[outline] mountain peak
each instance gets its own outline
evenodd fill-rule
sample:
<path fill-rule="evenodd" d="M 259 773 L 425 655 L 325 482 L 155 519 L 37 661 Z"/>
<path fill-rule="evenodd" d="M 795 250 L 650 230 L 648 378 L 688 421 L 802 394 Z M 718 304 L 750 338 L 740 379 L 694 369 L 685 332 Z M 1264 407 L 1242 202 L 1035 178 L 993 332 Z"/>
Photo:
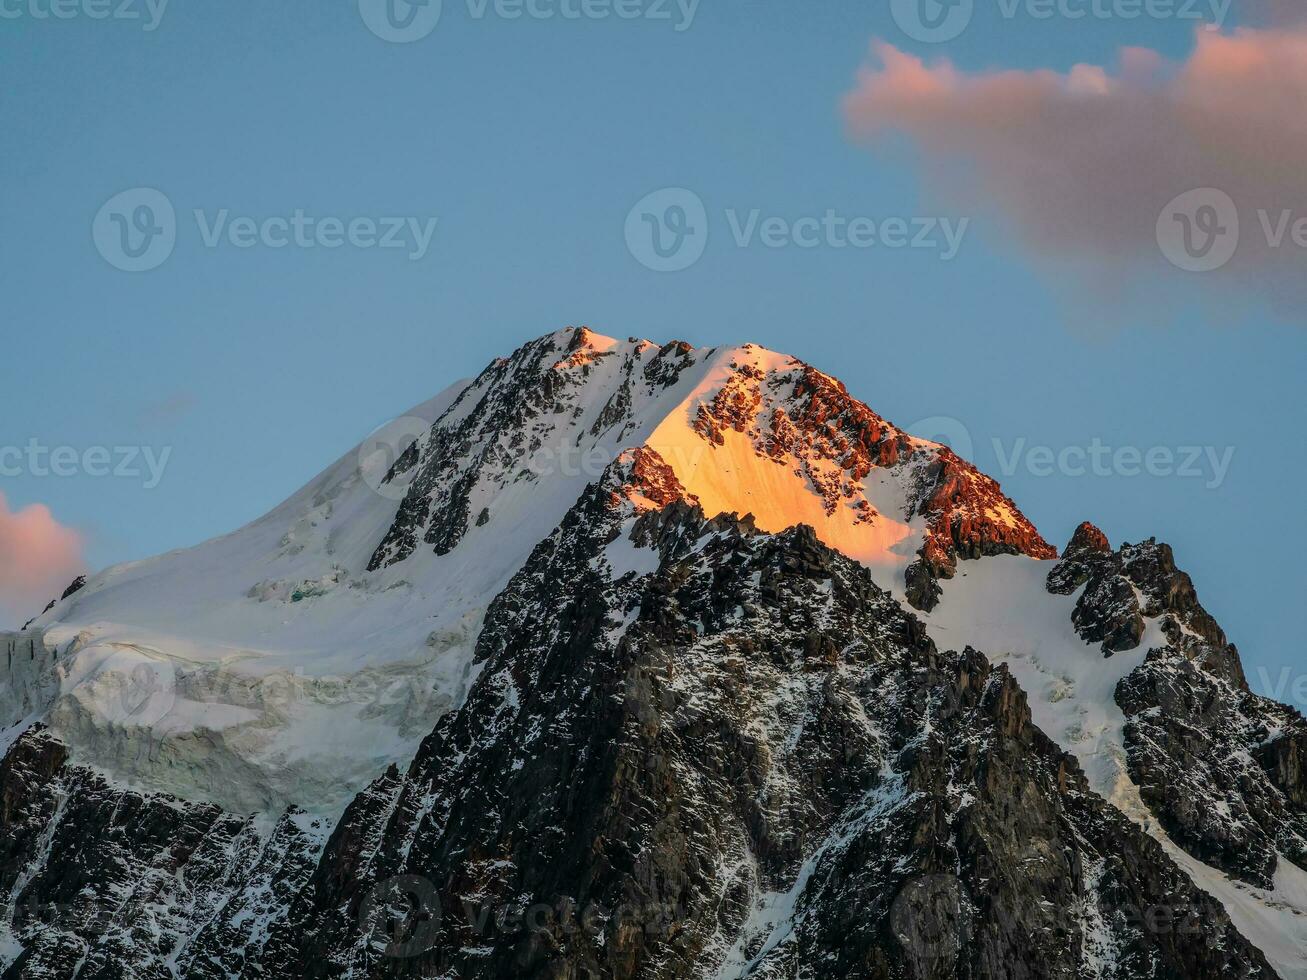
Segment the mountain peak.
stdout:
<path fill-rule="evenodd" d="M 549 334 L 492 363 L 434 425 L 420 456 L 411 461 L 409 493 L 369 565 L 374 570 L 409 560 L 424 542 L 439 556 L 454 548 L 473 527 L 519 518 L 521 484 L 567 483 L 576 473 L 541 472 L 527 457 L 543 455 L 553 462 L 566 455 L 597 460 L 589 476 L 629 447 L 654 449 L 709 515 L 750 513 L 764 532 L 808 523 L 823 542 L 868 565 L 902 577 L 913 603 L 929 608 L 936 601 L 935 579 L 952 575 L 957 560 L 1004 552 L 1051 558 L 1055 552 L 994 482 L 945 447 L 912 437 L 851 396 L 841 381 L 793 357 L 749 343 L 738 347 L 698 349 L 682 342 L 617 341 L 581 326 Z M 580 488 L 569 484 L 567 500 Z"/>
<path fill-rule="evenodd" d="M 611 478 L 637 512 L 682 503 L 702 508 L 706 519 L 734 515 L 766 535 L 806 524 L 822 543 L 867 567 L 878 583 L 922 609 L 933 608 L 960 561 L 997 553 L 1050 559 L 1056 554 L 994 482 L 943 446 L 910 436 L 854 398 L 839 380 L 789 355 L 754 345 L 714 348 L 609 337 L 581 326 L 539 336 L 418 408 L 347 455 L 273 512 L 247 527 L 194 548 L 107 570 L 35 622 L 54 651 L 127 669 L 233 670 L 257 686 L 223 707 L 172 712 L 186 724 L 241 734 L 214 742 L 244 778 L 202 788 L 190 784 L 194 770 L 145 753 L 103 748 L 109 733 L 87 718 L 100 696 L 86 686 L 60 710 L 75 749 L 106 757 L 116 773 L 187 796 L 199 794 L 240 810 L 308 799 L 329 807 L 376 772 L 377 746 L 409 747 L 471 684 L 475 639 L 488 596 L 497 594 L 589 488 Z M 257 685 L 267 680 L 359 674 L 409 678 L 411 686 L 380 710 L 348 719 L 335 746 L 319 745 L 312 711 L 269 707 Z M 305 777 L 323 751 L 332 759 L 319 776 Z M 372 465 L 378 443 L 385 465 Z"/>
<path fill-rule="evenodd" d="M 5 635 L 0 827 L 14 842 L 0 870 L 15 886 L 0 921 L 4 975 L 62 976 L 120 965 L 148 976 L 590 975 L 639 980 L 673 970 L 676 978 L 885 974 L 899 957 L 915 976 L 949 974 L 951 962 L 917 959 L 921 940 L 955 934 L 975 960 L 1042 975 L 1258 977 L 1273 973 L 1258 946 L 1307 977 L 1301 895 L 1307 894 L 1307 722 L 1249 690 L 1239 658 L 1165 545 L 1151 540 L 1112 551 L 1100 530 L 1081 524 L 1061 560 L 995 482 L 946 447 L 910 436 L 808 363 L 755 345 L 711 349 L 608 338 L 582 327 L 543 335 L 374 434 L 261 521 L 194 548 L 107 570 L 69 591 L 26 633 Z M 584 911 L 596 934 L 481 935 L 474 923 L 540 905 Z M 653 931 L 590 910 L 662 906 L 677 912 L 676 929 Z M 1197 930 L 1143 930 L 1123 909 L 1183 909 Z M 403 930 L 390 918 L 412 898 L 425 908 L 403 960 L 385 955 Z M 91 935 L 79 926 L 107 909 L 128 909 Z M 47 904 L 71 914 L 39 922 L 26 909 Z M 441 906 L 478 913 L 439 921 Z M 135 896 L 153 911 L 144 933 Z"/>

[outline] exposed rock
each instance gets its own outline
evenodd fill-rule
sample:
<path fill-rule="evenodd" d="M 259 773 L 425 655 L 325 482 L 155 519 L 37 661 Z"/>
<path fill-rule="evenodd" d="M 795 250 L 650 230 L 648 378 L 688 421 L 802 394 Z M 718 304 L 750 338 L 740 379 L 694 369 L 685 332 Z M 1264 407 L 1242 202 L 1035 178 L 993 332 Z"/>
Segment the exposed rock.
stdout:
<path fill-rule="evenodd" d="M 252 819 L 227 813 L 212 804 L 190 804 L 159 794 L 143 794 L 112 786 L 90 770 L 68 765 L 66 749 L 39 725 L 25 732 L 11 747 L 0 769 L 0 886 L 9 897 L 10 918 L 2 931 L 23 950 L 2 974 L 4 980 L 61 980 L 74 977 L 174 977 L 173 958 L 177 949 L 198 934 L 199 940 L 182 976 L 227 977 L 214 962 L 242 963 L 246 947 L 261 948 L 267 923 L 283 913 L 291 895 L 304 885 L 327 828 L 287 814 L 266 841 Z"/>
<path fill-rule="evenodd" d="M 1192 885 L 1153 841 L 1089 792 L 1075 762 L 1034 727 L 1020 687 L 978 652 L 939 653 L 918 621 L 872 582 L 867 570 L 826 548 L 807 527 L 764 536 L 745 523 L 711 521 L 684 502 L 636 514 L 628 502 L 646 495 L 616 488 L 637 468 L 626 464 L 584 498 L 491 607 L 478 651 L 482 673 L 464 708 L 441 723 L 403 776 L 389 772 L 343 818 L 312 881 L 270 943 L 266 969 L 308 976 L 635 977 L 784 976 L 933 977 L 1079 976 L 1110 951 L 1116 977 L 1271 976 L 1263 958 L 1234 931 L 1220 906 Z M 659 548 L 658 570 L 645 578 L 605 577 L 603 554 L 618 531 Z M 1144 912 L 1165 909 L 1168 928 L 1149 928 Z M 776 910 L 766 926 L 752 912 L 767 902 Z"/>
<path fill-rule="evenodd" d="M 1307 744 L 1307 725 L 1295 710 L 1250 693 L 1236 649 L 1200 604 L 1190 578 L 1176 567 L 1171 547 L 1152 540 L 1105 552 L 1106 539 L 1090 525 L 1082 525 L 1047 580 L 1050 591 L 1069 594 L 1083 587 L 1072 616 L 1077 630 L 1087 642 L 1100 642 L 1106 654 L 1139 647 L 1148 621 L 1156 621 L 1166 642 L 1149 650 L 1143 663 L 1119 684 L 1115 698 L 1126 717 L 1124 736 L 1130 777 L 1171 838 L 1194 857 L 1250 884 L 1271 889 L 1281 856 L 1301 865 L 1307 857 L 1307 815 L 1301 747 Z"/>

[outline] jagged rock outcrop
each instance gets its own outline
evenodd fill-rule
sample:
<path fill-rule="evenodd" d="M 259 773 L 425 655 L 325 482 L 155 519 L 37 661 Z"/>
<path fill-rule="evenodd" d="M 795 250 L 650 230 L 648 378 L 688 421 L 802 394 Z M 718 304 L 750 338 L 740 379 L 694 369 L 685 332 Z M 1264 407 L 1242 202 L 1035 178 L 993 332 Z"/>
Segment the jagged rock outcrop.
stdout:
<path fill-rule="evenodd" d="M 1139 646 L 1146 619 L 1158 621 L 1163 641 L 1149 650 L 1143 663 L 1120 682 L 1115 697 L 1126 717 L 1124 736 L 1131 778 L 1172 839 L 1193 856 L 1249 884 L 1271 889 L 1278 862 L 1283 858 L 1302 866 L 1307 856 L 1307 814 L 1300 747 L 1307 744 L 1307 724 L 1296 711 L 1250 692 L 1237 650 L 1199 602 L 1190 577 L 1176 567 L 1172 548 L 1152 540 L 1111 551 L 1102 532 L 1084 523 L 1049 576 L 1049 590 L 1067 595 L 1083 587 L 1072 618 L 1085 641 L 1100 642 L 1107 655 Z"/>
<path fill-rule="evenodd" d="M 801 362 L 745 345 L 727 365 L 728 373 L 695 408 L 690 427 L 711 454 L 726 445 L 728 433 L 743 437 L 758 455 L 793 473 L 818 500 L 834 536 L 843 522 L 854 528 L 883 521 L 924 523 L 923 540 L 906 573 L 908 599 L 918 608 L 931 609 L 939 599 L 938 579 L 952 577 L 958 560 L 998 554 L 1026 554 L 1039 559 L 1057 554 L 994 481 L 944 447 L 913 438 L 852 397 L 841 382 Z M 540 479 L 539 467 L 532 463 L 543 452 L 552 462 L 559 422 L 586 415 L 586 384 L 601 361 L 616 361 L 619 378 L 585 434 L 593 441 L 604 435 L 636 442 L 657 434 L 640 419 L 639 407 L 676 387 L 689 367 L 716 363 L 714 350 L 697 351 L 685 344 L 609 346 L 585 328 L 569 332 L 564 342 L 551 334 L 488 366 L 432 426 L 426 438 L 414 444 L 395 462 L 386 479 L 410 481 L 396 516 L 368 565 L 372 570 L 405 561 L 421 543 L 443 556 L 459 543 L 473 522 L 480 527 L 494 518 L 494 508 L 475 508 L 472 502 L 500 487 Z M 872 470 L 884 470 L 902 493 L 892 512 L 881 515 L 864 485 Z"/>
<path fill-rule="evenodd" d="M 403 776 L 388 773 L 344 816 L 312 881 L 270 942 L 264 969 L 314 976 L 614 977 L 806 976 L 857 977 L 1009 976 L 1018 961 L 1030 975 L 1076 977 L 1098 963 L 1118 977 L 1271 976 L 1263 958 L 1233 930 L 1223 910 L 1172 865 L 1157 844 L 1089 792 L 1075 762 L 1033 726 L 1019 686 L 978 652 L 938 652 L 917 620 L 874 584 L 866 570 L 827 548 L 806 527 L 771 536 L 735 520 L 712 520 L 685 502 L 646 511 L 629 503 L 652 496 L 639 473 L 666 474 L 647 453 L 587 495 L 492 606 L 479 650 L 481 676 L 465 707 L 437 728 Z M 610 561 L 637 542 L 657 549 L 657 570 L 638 577 Z M 1167 930 L 1149 929 L 1144 914 L 1165 909 Z"/>
<path fill-rule="evenodd" d="M 8 898 L 4 937 L 21 945 L 21 952 L 1 975 L 7 980 L 58 980 L 75 977 L 173 977 L 177 949 L 199 934 L 181 975 L 223 977 L 230 975 L 214 964 L 242 964 L 244 948 L 261 947 L 266 924 L 284 913 L 288 898 L 300 888 L 311 870 L 327 826 L 297 813 L 285 814 L 267 837 L 255 820 L 227 813 L 212 804 L 190 804 L 158 794 L 144 794 L 113 786 L 95 773 L 69 764 L 65 747 L 39 725 L 25 732 L 10 748 L 0 768 L 0 887 Z"/>

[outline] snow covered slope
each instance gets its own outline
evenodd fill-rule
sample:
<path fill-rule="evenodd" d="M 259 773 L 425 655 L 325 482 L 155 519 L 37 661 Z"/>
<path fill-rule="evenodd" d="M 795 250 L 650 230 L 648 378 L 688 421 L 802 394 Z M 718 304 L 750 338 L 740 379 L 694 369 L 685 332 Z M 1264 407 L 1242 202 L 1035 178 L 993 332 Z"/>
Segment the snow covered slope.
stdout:
<path fill-rule="evenodd" d="M 925 548 L 945 572 L 956 548 L 1048 549 L 992 484 L 942 447 L 909 437 L 848 396 L 839 383 L 794 359 L 755 347 L 704 349 L 605 338 L 585 329 L 547 335 L 422 405 L 353 450 L 270 514 L 237 532 L 187 550 L 108 569 L 32 624 L 48 651 L 23 689 L 0 691 L 0 721 L 11 723 L 42 716 L 71 749 L 73 758 L 130 785 L 213 801 L 238 811 L 280 809 L 292 804 L 331 814 L 390 762 L 408 757 L 441 714 L 460 705 L 473 678 L 471 656 L 486 606 L 579 496 L 624 449 L 648 445 L 659 452 L 708 513 L 752 513 L 764 531 L 810 523 L 822 540 L 897 580 Z M 949 487 L 959 476 L 985 493 L 971 500 Z M 940 487 L 953 495 L 940 506 Z"/>
<path fill-rule="evenodd" d="M 1274 881 L 1261 888 L 1212 867 L 1179 846 L 1140 795 L 1139 783 L 1165 777 L 1148 767 L 1131 768 L 1126 733 L 1129 720 L 1118 699 L 1118 688 L 1142 668 L 1150 654 L 1185 663 L 1185 654 L 1171 649 L 1167 620 L 1171 614 L 1159 608 L 1142 617 L 1144 627 L 1137 646 L 1107 656 L 1075 627 L 1074 613 L 1089 585 L 1081 585 L 1065 596 L 1049 590 L 1049 578 L 1061 563 L 1016 556 L 1000 556 L 967 565 L 945 586 L 939 607 L 923 616 L 930 635 L 942 649 L 971 645 L 1007 666 L 1027 693 L 1034 723 L 1079 760 L 1093 790 L 1156 838 L 1199 887 L 1223 902 L 1237 928 L 1267 955 L 1268 960 L 1286 980 L 1307 979 L 1307 871 L 1282 855 L 1274 866 Z M 1225 812 L 1240 821 L 1249 818 L 1231 810 L 1245 805 L 1239 790 L 1227 802 L 1216 787 L 1195 787 L 1188 802 L 1191 807 Z M 1213 745 L 1214 751 L 1246 754 L 1240 744 Z"/>
<path fill-rule="evenodd" d="M 1029 975 L 1307 978 L 1307 721 L 1250 692 L 1233 648 L 1165 547 L 1152 541 L 1111 550 L 1103 534 L 1084 524 L 1060 557 L 994 482 L 948 449 L 900 431 L 815 367 L 756 346 L 698 349 L 567 329 L 538 338 L 375 433 L 268 515 L 224 538 L 94 575 L 18 634 L 0 634 L 5 669 L 0 678 L 0 977 L 62 977 L 123 968 L 158 977 L 454 975 L 655 977 L 936 976 L 941 968 L 903 932 L 960 929 L 989 977 L 1017 959 Z M 669 936 L 642 936 L 610 921 L 593 937 L 555 936 L 544 946 L 450 926 L 400 964 L 362 923 L 396 880 L 451 902 L 669 901 L 683 921 Z M 1121 917 L 1141 901 L 1197 915 L 1204 944 Z M 53 902 L 62 918 L 51 927 L 24 911 L 28 902 Z"/>

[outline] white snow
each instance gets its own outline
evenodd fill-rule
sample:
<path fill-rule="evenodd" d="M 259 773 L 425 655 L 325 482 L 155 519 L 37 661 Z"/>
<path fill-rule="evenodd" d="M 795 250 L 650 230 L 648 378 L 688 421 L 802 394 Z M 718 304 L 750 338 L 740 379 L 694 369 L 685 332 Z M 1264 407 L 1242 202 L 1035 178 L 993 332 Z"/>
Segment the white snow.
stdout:
<path fill-rule="evenodd" d="M 588 348 L 567 359 L 562 352 L 574 335 L 561 331 L 552 338 L 560 353 L 554 371 L 588 372 L 570 412 L 546 417 L 552 429 L 533 429 L 544 449 L 530 464 L 539 479 L 478 483 L 470 495 L 473 515 L 486 506 L 492 519 L 484 526 L 471 526 L 457 548 L 442 557 L 423 544 L 408 559 L 371 573 L 365 569 L 399 509 L 398 494 L 375 492 L 354 449 L 267 516 L 231 534 L 156 558 L 115 566 L 91 578 L 86 588 L 38 619 L 30 633 L 61 654 L 0 678 L 0 724 L 22 723 L 0 733 L 0 740 L 11 739 L 45 709 L 52 728 L 70 744 L 73 761 L 94 766 L 122 783 L 217 802 L 236 811 L 279 810 L 291 803 L 332 815 L 391 762 L 406 760 L 442 713 L 461 703 L 473 679 L 472 656 L 486 607 L 602 469 L 626 448 L 638 446 L 698 385 L 706 365 L 691 362 L 678 384 L 666 389 L 646 387 L 637 368 L 629 418 L 593 436 L 589 431 L 620 384 L 623 358 L 645 364 L 659 352 L 655 345 L 587 335 Z M 406 414 L 449 427 L 466 417 L 483 393 L 474 389 L 441 420 L 470 382 L 461 382 Z M 621 568 L 625 561 L 615 548 L 608 556 Z M 641 569 L 649 559 L 631 550 Z"/>
<path fill-rule="evenodd" d="M 1140 647 L 1105 658 L 1098 644 L 1087 644 L 1076 632 L 1070 618 L 1080 592 L 1065 597 L 1048 592 L 1044 582 L 1055 561 L 1037 561 L 1024 556 L 999 555 L 977 561 L 959 562 L 955 578 L 942 582 L 943 598 L 932 613 L 918 613 L 939 648 L 960 650 L 968 645 L 1007 665 L 1028 696 L 1034 723 L 1077 758 L 1095 791 L 1121 808 L 1138 798 L 1126 772 L 1122 733 L 1125 719 L 1114 698 L 1117 684 L 1143 662 L 1149 648 L 1166 642 L 1155 620 L 1150 622 Z"/>
<path fill-rule="evenodd" d="M 960 649 L 968 644 L 1007 665 L 1028 695 L 1033 721 L 1066 751 L 1076 756 L 1093 789 L 1162 843 L 1168 853 L 1196 884 L 1224 904 L 1236 928 L 1264 953 L 1284 980 L 1307 980 L 1307 873 L 1281 858 L 1274 891 L 1254 889 L 1193 858 L 1173 843 L 1149 812 L 1127 772 L 1123 735 L 1124 717 L 1114 698 L 1116 684 L 1142 662 L 1150 648 L 1167 644 L 1157 620 L 1148 620 L 1141 646 L 1105 659 L 1098 645 L 1085 643 L 1075 632 L 1070 616 L 1080 592 L 1065 597 L 1047 592 L 1044 580 L 1056 561 L 1038 561 L 1022 556 L 1000 556 L 959 563 L 957 577 L 942 583 L 942 601 L 931 614 L 919 613 L 934 641 L 943 649 Z"/>
<path fill-rule="evenodd" d="M 776 457 L 760 454 L 749 435 L 728 428 L 723 433 L 724 445 L 711 445 L 693 427 L 700 405 L 708 404 L 742 364 L 767 373 L 791 372 L 800 365 L 794 358 L 751 345 L 718 351 L 711 359 L 697 387 L 653 432 L 647 443 L 665 459 L 687 490 L 697 496 L 708 517 L 723 513 L 753 514 L 759 530 L 776 533 L 797 524 L 809 524 L 825 544 L 873 567 L 902 570 L 922 544 L 924 521 L 903 522 L 906 492 L 897 482 L 895 473 L 874 470 L 863 482 L 863 491 L 878 513 L 870 522 L 860 522 L 852 500 L 841 500 L 832 514 L 826 512 L 822 499 L 802 473 L 799 459 L 787 452 Z M 763 429 L 768 425 L 769 408 L 765 399 L 754 421 Z"/>

